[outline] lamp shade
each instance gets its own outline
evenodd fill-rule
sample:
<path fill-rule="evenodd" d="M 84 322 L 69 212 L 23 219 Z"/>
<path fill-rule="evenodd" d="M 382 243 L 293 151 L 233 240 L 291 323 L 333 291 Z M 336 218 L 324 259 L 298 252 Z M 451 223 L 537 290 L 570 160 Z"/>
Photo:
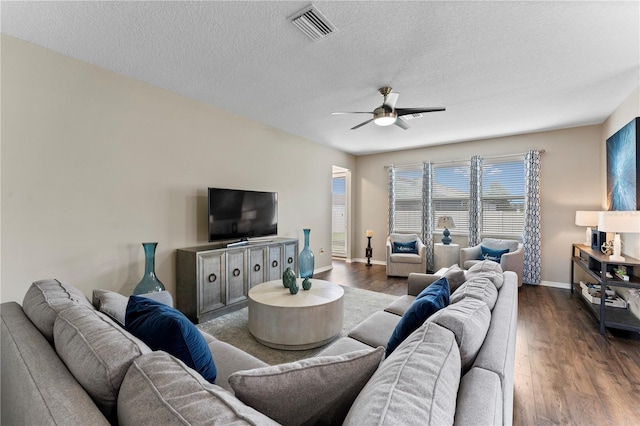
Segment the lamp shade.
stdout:
<path fill-rule="evenodd" d="M 589 227 L 598 225 L 598 221 L 599 217 L 598 218 L 599 211 L 576 211 L 575 216 L 575 225 L 582 226 L 587 226 Z"/>
<path fill-rule="evenodd" d="M 598 221 L 597 223 L 599 231 L 605 232 L 622 233 L 640 233 L 640 211 L 607 211 L 598 213 Z"/>
<path fill-rule="evenodd" d="M 436 227 L 439 228 L 455 228 L 455 224 L 452 216 L 440 216 L 438 219 Z"/>

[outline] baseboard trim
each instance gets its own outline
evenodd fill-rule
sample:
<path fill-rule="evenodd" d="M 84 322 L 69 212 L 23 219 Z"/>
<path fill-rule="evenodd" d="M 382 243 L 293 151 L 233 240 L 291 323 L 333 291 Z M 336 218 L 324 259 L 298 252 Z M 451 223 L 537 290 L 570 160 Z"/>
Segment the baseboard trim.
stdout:
<path fill-rule="evenodd" d="M 352 259 L 350 263 L 357 263 L 355 262 L 362 263 L 367 263 L 367 259 L 365 258 L 354 258 L 356 259 Z M 371 264 L 386 266 L 386 262 L 377 260 L 371 260 Z"/>
<path fill-rule="evenodd" d="M 569 290 L 571 289 L 571 285 L 567 283 L 558 282 L 546 281 L 541 281 L 539 285 L 548 287 L 564 289 Z"/>

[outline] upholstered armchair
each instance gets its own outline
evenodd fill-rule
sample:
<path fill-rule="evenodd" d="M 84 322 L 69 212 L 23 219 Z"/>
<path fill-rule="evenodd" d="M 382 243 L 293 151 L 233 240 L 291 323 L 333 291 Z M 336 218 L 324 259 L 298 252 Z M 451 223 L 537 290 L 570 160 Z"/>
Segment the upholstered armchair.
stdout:
<path fill-rule="evenodd" d="M 386 246 L 386 271 L 388 276 L 396 276 L 407 277 L 411 272 L 426 273 L 426 247 L 420 238 L 415 234 L 390 234 L 387 239 Z"/>
<path fill-rule="evenodd" d="M 460 264 L 464 269 L 468 269 L 476 263 L 480 262 L 487 259 L 496 261 L 500 264 L 503 271 L 512 271 L 516 273 L 518 277 L 518 286 L 522 285 L 524 250 L 522 243 L 516 240 L 484 238 L 480 244 L 474 247 L 464 248 L 460 249 Z M 501 251 L 505 253 L 500 254 Z"/>

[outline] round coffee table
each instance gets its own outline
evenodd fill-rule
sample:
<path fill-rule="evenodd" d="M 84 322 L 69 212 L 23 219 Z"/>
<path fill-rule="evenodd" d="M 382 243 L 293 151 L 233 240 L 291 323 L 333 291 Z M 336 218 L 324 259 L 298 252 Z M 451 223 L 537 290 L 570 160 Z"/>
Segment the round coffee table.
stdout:
<path fill-rule="evenodd" d="M 296 279 L 300 288 L 298 293 L 294 295 L 290 293 L 289 289 L 284 287 L 281 280 L 270 281 L 258 285 L 251 288 L 248 294 L 248 325 L 250 333 L 261 343 L 272 348 L 288 350 L 302 350 L 318 347 L 327 343 L 340 333 L 343 325 L 344 311 L 343 299 L 344 291 L 342 287 L 333 283 L 317 279 L 311 279 L 312 285 L 311 289 L 306 291 L 302 289 L 302 279 Z"/>

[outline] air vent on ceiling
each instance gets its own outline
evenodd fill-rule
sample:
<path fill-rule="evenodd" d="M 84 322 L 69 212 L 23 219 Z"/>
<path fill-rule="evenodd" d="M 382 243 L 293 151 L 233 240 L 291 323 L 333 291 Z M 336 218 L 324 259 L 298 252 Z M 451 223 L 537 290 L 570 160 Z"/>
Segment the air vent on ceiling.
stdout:
<path fill-rule="evenodd" d="M 411 114 L 403 115 L 402 118 L 406 120 L 410 120 L 419 118 L 423 117 L 423 114 L 421 113 L 413 113 L 415 114 Z"/>
<path fill-rule="evenodd" d="M 296 13 L 289 18 L 294 25 L 298 28 L 308 37 L 312 40 L 315 41 L 322 39 L 330 35 L 338 29 L 317 9 L 312 5 Z"/>

